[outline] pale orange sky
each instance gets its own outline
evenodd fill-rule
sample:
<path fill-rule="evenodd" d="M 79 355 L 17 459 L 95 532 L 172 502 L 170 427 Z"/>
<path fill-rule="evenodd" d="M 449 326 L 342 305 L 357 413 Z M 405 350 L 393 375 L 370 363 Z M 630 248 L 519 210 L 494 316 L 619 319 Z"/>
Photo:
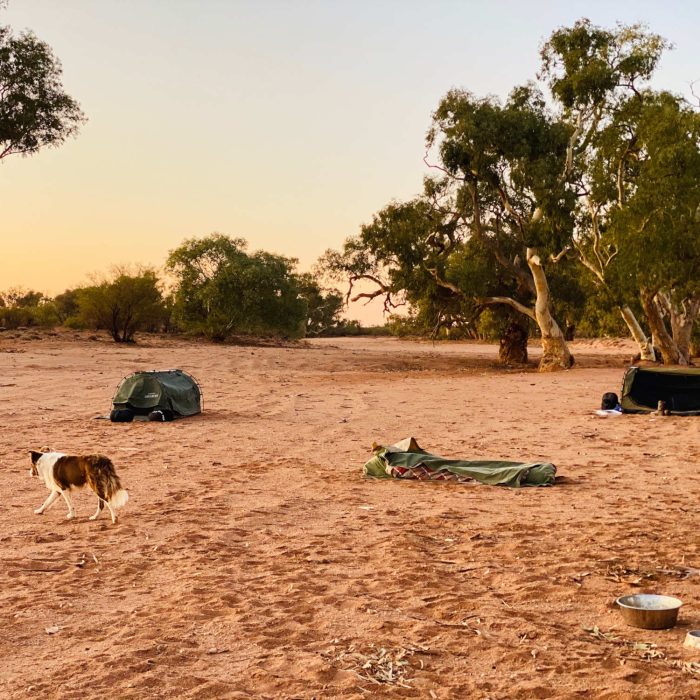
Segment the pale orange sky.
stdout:
<path fill-rule="evenodd" d="M 19 285 L 54 295 L 118 264 L 138 263 L 162 266 L 168 252 L 184 239 L 217 231 L 248 239 L 251 249 L 262 249 L 300 258 L 300 269 L 308 269 L 327 247 L 338 247 L 390 199 L 406 199 L 421 191 L 423 140 L 438 99 L 453 85 L 467 88 L 478 94 L 507 94 L 511 87 L 535 76 L 540 42 L 556 27 L 586 15 L 599 24 L 644 20 L 678 46 L 662 63 L 662 85 L 681 93 L 700 73 L 694 38 L 700 12 L 682 2 L 614 2 L 559 2 L 377 0 L 373 1 L 191 0 L 12 0 L 0 20 L 18 30 L 28 27 L 51 45 L 63 64 L 65 87 L 81 104 L 89 120 L 76 140 L 26 159 L 11 156 L 0 163 L 1 241 L 0 290 Z M 380 304 L 350 310 L 350 316 L 381 323 Z"/>

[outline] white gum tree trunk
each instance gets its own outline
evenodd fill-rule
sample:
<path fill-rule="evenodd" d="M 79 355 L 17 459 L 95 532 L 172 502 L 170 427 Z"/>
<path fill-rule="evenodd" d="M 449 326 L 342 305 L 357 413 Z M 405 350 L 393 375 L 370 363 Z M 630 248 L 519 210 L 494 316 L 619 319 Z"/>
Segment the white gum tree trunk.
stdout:
<path fill-rule="evenodd" d="M 543 353 L 539 368 L 542 372 L 568 369 L 573 365 L 574 359 L 569 350 L 563 333 L 553 316 L 551 310 L 551 296 L 545 272 L 540 258 L 535 249 L 528 248 L 526 252 L 527 263 L 533 277 L 536 292 L 535 313 L 535 318 L 541 334 Z"/>
<path fill-rule="evenodd" d="M 691 338 L 693 327 L 700 311 L 700 298 L 689 296 L 681 298 L 676 297 L 672 291 L 660 291 L 657 296 L 660 304 L 667 311 L 670 321 L 672 336 L 678 350 L 680 364 L 689 366 L 691 358 Z"/>
<path fill-rule="evenodd" d="M 680 352 L 676 343 L 666 327 L 659 305 L 656 300 L 657 291 L 645 288 L 640 289 L 640 299 L 650 328 L 652 332 L 652 336 L 661 353 L 664 364 L 668 365 L 683 364 L 688 364 L 687 360 L 684 362 Z"/>
<path fill-rule="evenodd" d="M 652 340 L 642 329 L 633 311 L 628 305 L 620 306 L 620 312 L 633 338 L 638 345 L 640 352 L 641 360 L 656 361 L 656 355 L 653 346 Z"/>

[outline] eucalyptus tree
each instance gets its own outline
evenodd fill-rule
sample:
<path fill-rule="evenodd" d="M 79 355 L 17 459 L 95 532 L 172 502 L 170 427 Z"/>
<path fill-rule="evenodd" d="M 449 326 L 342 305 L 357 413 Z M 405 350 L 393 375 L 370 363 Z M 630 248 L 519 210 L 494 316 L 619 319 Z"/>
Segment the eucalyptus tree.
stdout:
<path fill-rule="evenodd" d="M 76 133 L 85 119 L 79 105 L 63 88 L 61 63 L 47 44 L 28 31 L 15 35 L 9 26 L 0 26 L 0 160 L 12 154 L 30 155 L 47 146 L 58 146 Z"/>
<path fill-rule="evenodd" d="M 169 254 L 166 266 L 175 279 L 174 304 L 175 318 L 185 329 L 204 334 L 213 340 L 222 341 L 237 333 L 254 335 L 265 334 L 303 335 L 307 319 L 308 305 L 303 296 L 303 285 L 294 271 L 297 260 L 261 251 L 248 254 L 246 241 L 216 233 L 200 239 L 188 239 Z"/>
<path fill-rule="evenodd" d="M 577 195 L 576 228 L 572 243 L 580 262 L 589 270 L 603 292 L 616 303 L 644 359 L 656 359 L 653 344 L 658 345 L 666 362 L 687 362 L 687 336 L 697 312 L 692 293 L 696 233 L 692 233 L 692 211 L 697 174 L 691 170 L 699 143 L 691 125 L 693 109 L 684 108 L 680 99 L 669 94 L 652 91 L 648 85 L 669 42 L 639 25 L 619 26 L 610 30 L 592 25 L 589 20 L 579 20 L 573 27 L 557 29 L 542 49 L 542 77 L 548 82 L 549 88 L 573 134 L 568 158 Z M 645 333 L 632 307 L 641 307 L 652 334 Z M 663 315 L 671 317 L 671 332 L 667 329 Z M 683 168 L 673 166 L 674 158 L 684 163 Z"/>
<path fill-rule="evenodd" d="M 501 295 L 517 295 L 519 285 L 511 274 L 499 274 L 500 269 L 491 249 L 485 246 L 481 240 L 464 236 L 459 213 L 435 197 L 422 196 L 407 202 L 392 202 L 374 215 L 371 222 L 362 226 L 358 235 L 348 238 L 341 252 L 328 250 L 322 262 L 323 269 L 334 277 L 349 281 L 347 298 L 354 301 L 382 298 L 386 312 L 393 312 L 405 305 L 409 306 L 416 320 L 427 333 L 436 335 L 441 328 L 461 327 L 471 329 L 491 298 Z M 517 320 L 518 314 L 504 307 L 498 315 L 504 338 L 501 360 L 508 363 L 527 361 L 528 324 Z M 531 291 L 527 288 L 519 290 L 523 301 L 530 302 Z M 434 184 L 430 180 L 425 186 L 431 190 Z"/>
<path fill-rule="evenodd" d="M 345 322 L 340 318 L 344 307 L 343 295 L 336 289 L 322 287 L 317 278 L 310 273 L 305 273 L 298 276 L 299 292 L 301 298 L 305 301 L 307 309 L 307 316 L 305 330 L 305 336 L 319 336 L 334 332 L 339 332 L 343 327 Z"/>
<path fill-rule="evenodd" d="M 574 361 L 555 315 L 547 271 L 566 254 L 572 235 L 575 200 L 568 184 L 569 170 L 566 166 L 571 130 L 548 111 L 542 95 L 531 85 L 515 88 L 503 106 L 493 98 L 478 99 L 466 91 L 452 90 L 438 105 L 427 140 L 428 153 L 426 159 L 439 174 L 426 182 L 426 190 L 433 200 L 453 209 L 457 218 L 456 230 L 462 241 L 477 241 L 491 252 L 499 274 L 509 274 L 520 290 L 520 299 L 515 295 L 483 296 L 481 304 L 506 305 L 535 322 L 541 335 L 543 353 L 539 369 L 543 371 L 569 368 Z M 434 273 L 435 280 L 442 287 L 451 283 Z"/>
<path fill-rule="evenodd" d="M 644 95 L 631 120 L 634 124 L 634 187 L 629 189 L 623 206 L 615 208 L 611 213 L 608 234 L 617 250 L 621 251 L 613 265 L 613 273 L 629 287 L 637 292 L 653 337 L 665 364 L 689 364 L 690 358 L 691 332 L 700 312 L 700 112 L 670 93 L 652 93 Z"/>
<path fill-rule="evenodd" d="M 562 256 L 572 235 L 574 199 L 567 188 L 564 167 L 571 132 L 548 112 L 543 98 L 531 85 L 515 89 L 504 105 L 494 98 L 478 98 L 463 90 L 451 90 L 438 104 L 426 142 L 426 160 L 434 173 L 425 179 L 423 195 L 410 203 L 387 205 L 359 234 L 346 242 L 343 252 L 329 259 L 353 281 L 362 279 L 372 287 L 354 298 L 384 296 L 387 308 L 397 303 L 397 294 L 413 305 L 429 302 L 447 314 L 474 317 L 488 305 L 524 317 L 520 323 L 526 330 L 528 321 L 536 323 L 542 337 L 543 353 L 540 370 L 567 369 L 574 362 L 562 331 L 553 314 L 547 267 Z"/>

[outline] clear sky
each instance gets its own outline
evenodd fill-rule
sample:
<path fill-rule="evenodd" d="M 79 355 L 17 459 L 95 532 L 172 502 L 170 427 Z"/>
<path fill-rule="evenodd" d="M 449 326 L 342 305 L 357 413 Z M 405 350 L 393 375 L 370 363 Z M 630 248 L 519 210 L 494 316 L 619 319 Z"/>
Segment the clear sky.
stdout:
<path fill-rule="evenodd" d="M 689 82 L 700 78 L 700 3 L 691 0 L 637 1 L 335 0 L 12 0 L 0 20 L 18 30 L 29 28 L 51 45 L 64 66 L 64 86 L 81 104 L 89 120 L 76 140 L 29 158 L 9 157 L 0 163 L 0 290 L 19 285 L 53 294 L 86 281 L 89 273 L 106 272 L 113 264 L 138 263 L 162 266 L 168 252 L 184 239 L 217 231 L 246 238 L 251 246 L 299 258 L 301 269 L 308 269 L 327 247 L 338 247 L 390 199 L 407 199 L 420 191 L 423 173 L 423 139 L 438 100 L 450 87 L 464 87 L 477 94 L 506 95 L 513 86 L 535 77 L 539 45 L 554 29 L 584 16 L 601 25 L 642 21 L 676 45 L 663 61 L 656 84 L 687 95 Z M 350 312 L 368 321 L 380 320 L 379 308 Z"/>

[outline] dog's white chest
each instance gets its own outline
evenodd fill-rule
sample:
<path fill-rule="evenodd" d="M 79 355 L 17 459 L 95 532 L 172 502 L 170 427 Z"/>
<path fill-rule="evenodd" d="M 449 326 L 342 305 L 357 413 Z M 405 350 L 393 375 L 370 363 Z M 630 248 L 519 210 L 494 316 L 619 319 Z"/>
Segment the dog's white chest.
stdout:
<path fill-rule="evenodd" d="M 46 486 L 50 490 L 55 490 L 59 488 L 55 481 L 53 476 L 54 472 L 54 467 L 57 460 L 65 454 L 53 452 L 51 453 L 47 453 L 41 457 L 37 463 L 37 470 L 39 475 L 43 480 Z"/>

